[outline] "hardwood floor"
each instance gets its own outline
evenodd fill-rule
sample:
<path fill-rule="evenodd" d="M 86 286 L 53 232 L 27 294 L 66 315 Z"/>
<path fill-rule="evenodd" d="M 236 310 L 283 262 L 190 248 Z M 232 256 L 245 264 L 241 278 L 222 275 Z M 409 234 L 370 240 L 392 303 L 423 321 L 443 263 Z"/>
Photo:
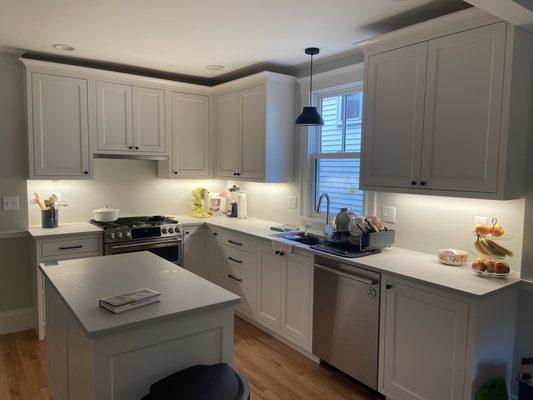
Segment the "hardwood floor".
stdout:
<path fill-rule="evenodd" d="M 239 318 L 235 318 L 234 363 L 249 380 L 252 400 L 375 400 L 383 398 L 360 386 L 344 375 L 330 368 L 315 363 L 262 331 Z M 49 399 L 46 384 L 45 342 L 38 340 L 34 330 L 0 336 L 0 400 L 26 400 Z"/>

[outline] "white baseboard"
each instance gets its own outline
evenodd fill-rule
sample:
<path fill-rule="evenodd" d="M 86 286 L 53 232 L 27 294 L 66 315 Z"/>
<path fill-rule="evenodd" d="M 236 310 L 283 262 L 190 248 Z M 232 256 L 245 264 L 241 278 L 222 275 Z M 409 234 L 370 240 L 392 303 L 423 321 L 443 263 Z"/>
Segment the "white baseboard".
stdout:
<path fill-rule="evenodd" d="M 35 328 L 36 324 L 35 312 L 34 308 L 26 308 L 0 312 L 0 334 L 4 334 L 22 331 L 31 329 Z"/>

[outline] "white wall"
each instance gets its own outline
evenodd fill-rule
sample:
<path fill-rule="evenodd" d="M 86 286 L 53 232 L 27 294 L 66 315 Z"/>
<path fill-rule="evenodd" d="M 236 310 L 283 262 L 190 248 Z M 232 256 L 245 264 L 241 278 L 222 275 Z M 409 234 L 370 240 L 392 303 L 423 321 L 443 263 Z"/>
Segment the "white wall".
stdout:
<path fill-rule="evenodd" d="M 60 192 L 64 201 L 68 202 L 70 206 L 60 209 L 60 222 L 87 221 L 92 218 L 91 210 L 107 205 L 121 209 L 120 216 L 168 214 L 186 214 L 191 208 L 191 188 L 196 187 L 204 187 L 213 192 L 218 192 L 226 189 L 234 183 L 248 192 L 248 216 L 284 222 L 293 221 L 298 210 L 288 210 L 287 195 L 295 193 L 294 184 L 267 184 L 243 182 L 230 182 L 218 180 L 177 180 L 156 178 L 156 161 L 110 159 L 94 159 L 94 180 L 28 181 L 28 193 L 37 192 L 43 198 L 54 192 Z M 29 208 L 29 225 L 40 225 L 40 210 L 35 204 Z"/>
<path fill-rule="evenodd" d="M 501 243 L 512 250 L 516 255 L 510 259 L 513 268 L 519 270 L 521 261 L 524 213 L 524 199 L 502 201 L 432 196 L 386 193 L 377 193 L 376 213 L 382 216 L 382 206 L 389 206 L 396 207 L 396 224 L 386 224 L 397 231 L 395 246 L 435 254 L 439 248 L 457 248 L 469 251 L 473 250 L 474 236 L 472 232 L 475 216 L 483 216 L 496 217 L 511 238 L 507 241 Z"/>

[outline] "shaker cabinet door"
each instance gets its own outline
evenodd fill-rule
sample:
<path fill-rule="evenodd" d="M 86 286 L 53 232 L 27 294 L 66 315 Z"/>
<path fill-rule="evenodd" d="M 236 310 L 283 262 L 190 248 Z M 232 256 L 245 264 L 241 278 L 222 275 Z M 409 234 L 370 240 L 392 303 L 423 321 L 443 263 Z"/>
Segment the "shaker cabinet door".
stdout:
<path fill-rule="evenodd" d="M 62 76 L 32 73 L 32 134 L 33 148 L 29 150 L 33 165 L 31 173 L 35 178 L 56 177 L 79 177 L 88 176 L 90 169 L 89 150 L 88 101 L 87 80 Z"/>
<path fill-rule="evenodd" d="M 500 143 L 500 130 L 504 73 L 506 23 L 502 22 L 484 27 L 438 38 L 429 42 L 427 79 L 421 180 L 426 188 L 458 191 L 497 192 Z"/>
<path fill-rule="evenodd" d="M 222 95 L 217 98 L 216 113 L 217 161 L 217 175 L 224 177 L 233 177 L 239 172 L 240 166 L 240 131 L 241 127 L 240 120 L 240 97 L 238 92 Z"/>
<path fill-rule="evenodd" d="M 97 119 L 97 150 L 127 151 L 133 149 L 132 114 L 132 86 L 113 83 L 97 81 L 96 84 Z"/>
<path fill-rule="evenodd" d="M 281 305 L 282 283 L 282 257 L 276 254 L 271 246 L 261 244 L 258 248 L 258 274 L 257 278 L 259 281 L 257 297 L 257 319 L 260 323 L 276 332 L 280 332 Z"/>
<path fill-rule="evenodd" d="M 468 304 L 459 301 L 407 286 L 395 281 L 387 280 L 385 294 L 382 298 L 385 303 L 385 315 L 382 320 L 384 333 L 382 375 L 382 386 L 389 393 L 394 394 L 396 398 L 406 400 L 464 400 L 468 319 Z"/>
<path fill-rule="evenodd" d="M 183 177 L 208 177 L 210 173 L 210 164 L 209 160 L 210 156 L 209 113 L 209 97 L 207 96 L 186 94 L 173 92 L 171 99 L 171 123 L 173 150 L 173 170 L 172 174 L 178 178 Z"/>
<path fill-rule="evenodd" d="M 422 141 L 427 55 L 427 43 L 420 43 L 368 57 L 366 61 L 364 104 L 362 166 L 362 186 L 417 187 L 419 181 L 420 171 Z"/>
<path fill-rule="evenodd" d="M 165 108 L 164 102 L 165 98 L 164 90 L 150 88 L 138 87 L 133 87 L 133 127 L 134 149 L 143 152 L 166 152 L 166 146 L 165 120 L 164 116 Z"/>
<path fill-rule="evenodd" d="M 265 174 L 265 154 L 266 150 L 265 145 L 266 117 L 265 90 L 265 86 L 258 86 L 240 92 L 241 102 L 241 111 L 242 135 L 240 141 L 240 155 L 241 163 L 240 168 L 241 178 L 262 179 Z"/>

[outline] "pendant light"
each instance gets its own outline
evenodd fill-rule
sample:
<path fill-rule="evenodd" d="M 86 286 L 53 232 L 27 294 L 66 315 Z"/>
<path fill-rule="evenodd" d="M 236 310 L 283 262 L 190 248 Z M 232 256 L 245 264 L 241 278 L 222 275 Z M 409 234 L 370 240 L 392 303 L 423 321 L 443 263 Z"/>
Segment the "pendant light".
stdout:
<path fill-rule="evenodd" d="M 306 48 L 305 51 L 306 54 L 311 56 L 310 69 L 310 76 L 309 99 L 309 106 L 303 107 L 303 110 L 296 120 L 296 125 L 307 126 L 320 126 L 324 125 L 324 120 L 318 112 L 316 107 L 312 106 L 312 93 L 313 61 L 313 56 L 319 53 L 319 49 L 313 47 L 311 48 Z"/>

